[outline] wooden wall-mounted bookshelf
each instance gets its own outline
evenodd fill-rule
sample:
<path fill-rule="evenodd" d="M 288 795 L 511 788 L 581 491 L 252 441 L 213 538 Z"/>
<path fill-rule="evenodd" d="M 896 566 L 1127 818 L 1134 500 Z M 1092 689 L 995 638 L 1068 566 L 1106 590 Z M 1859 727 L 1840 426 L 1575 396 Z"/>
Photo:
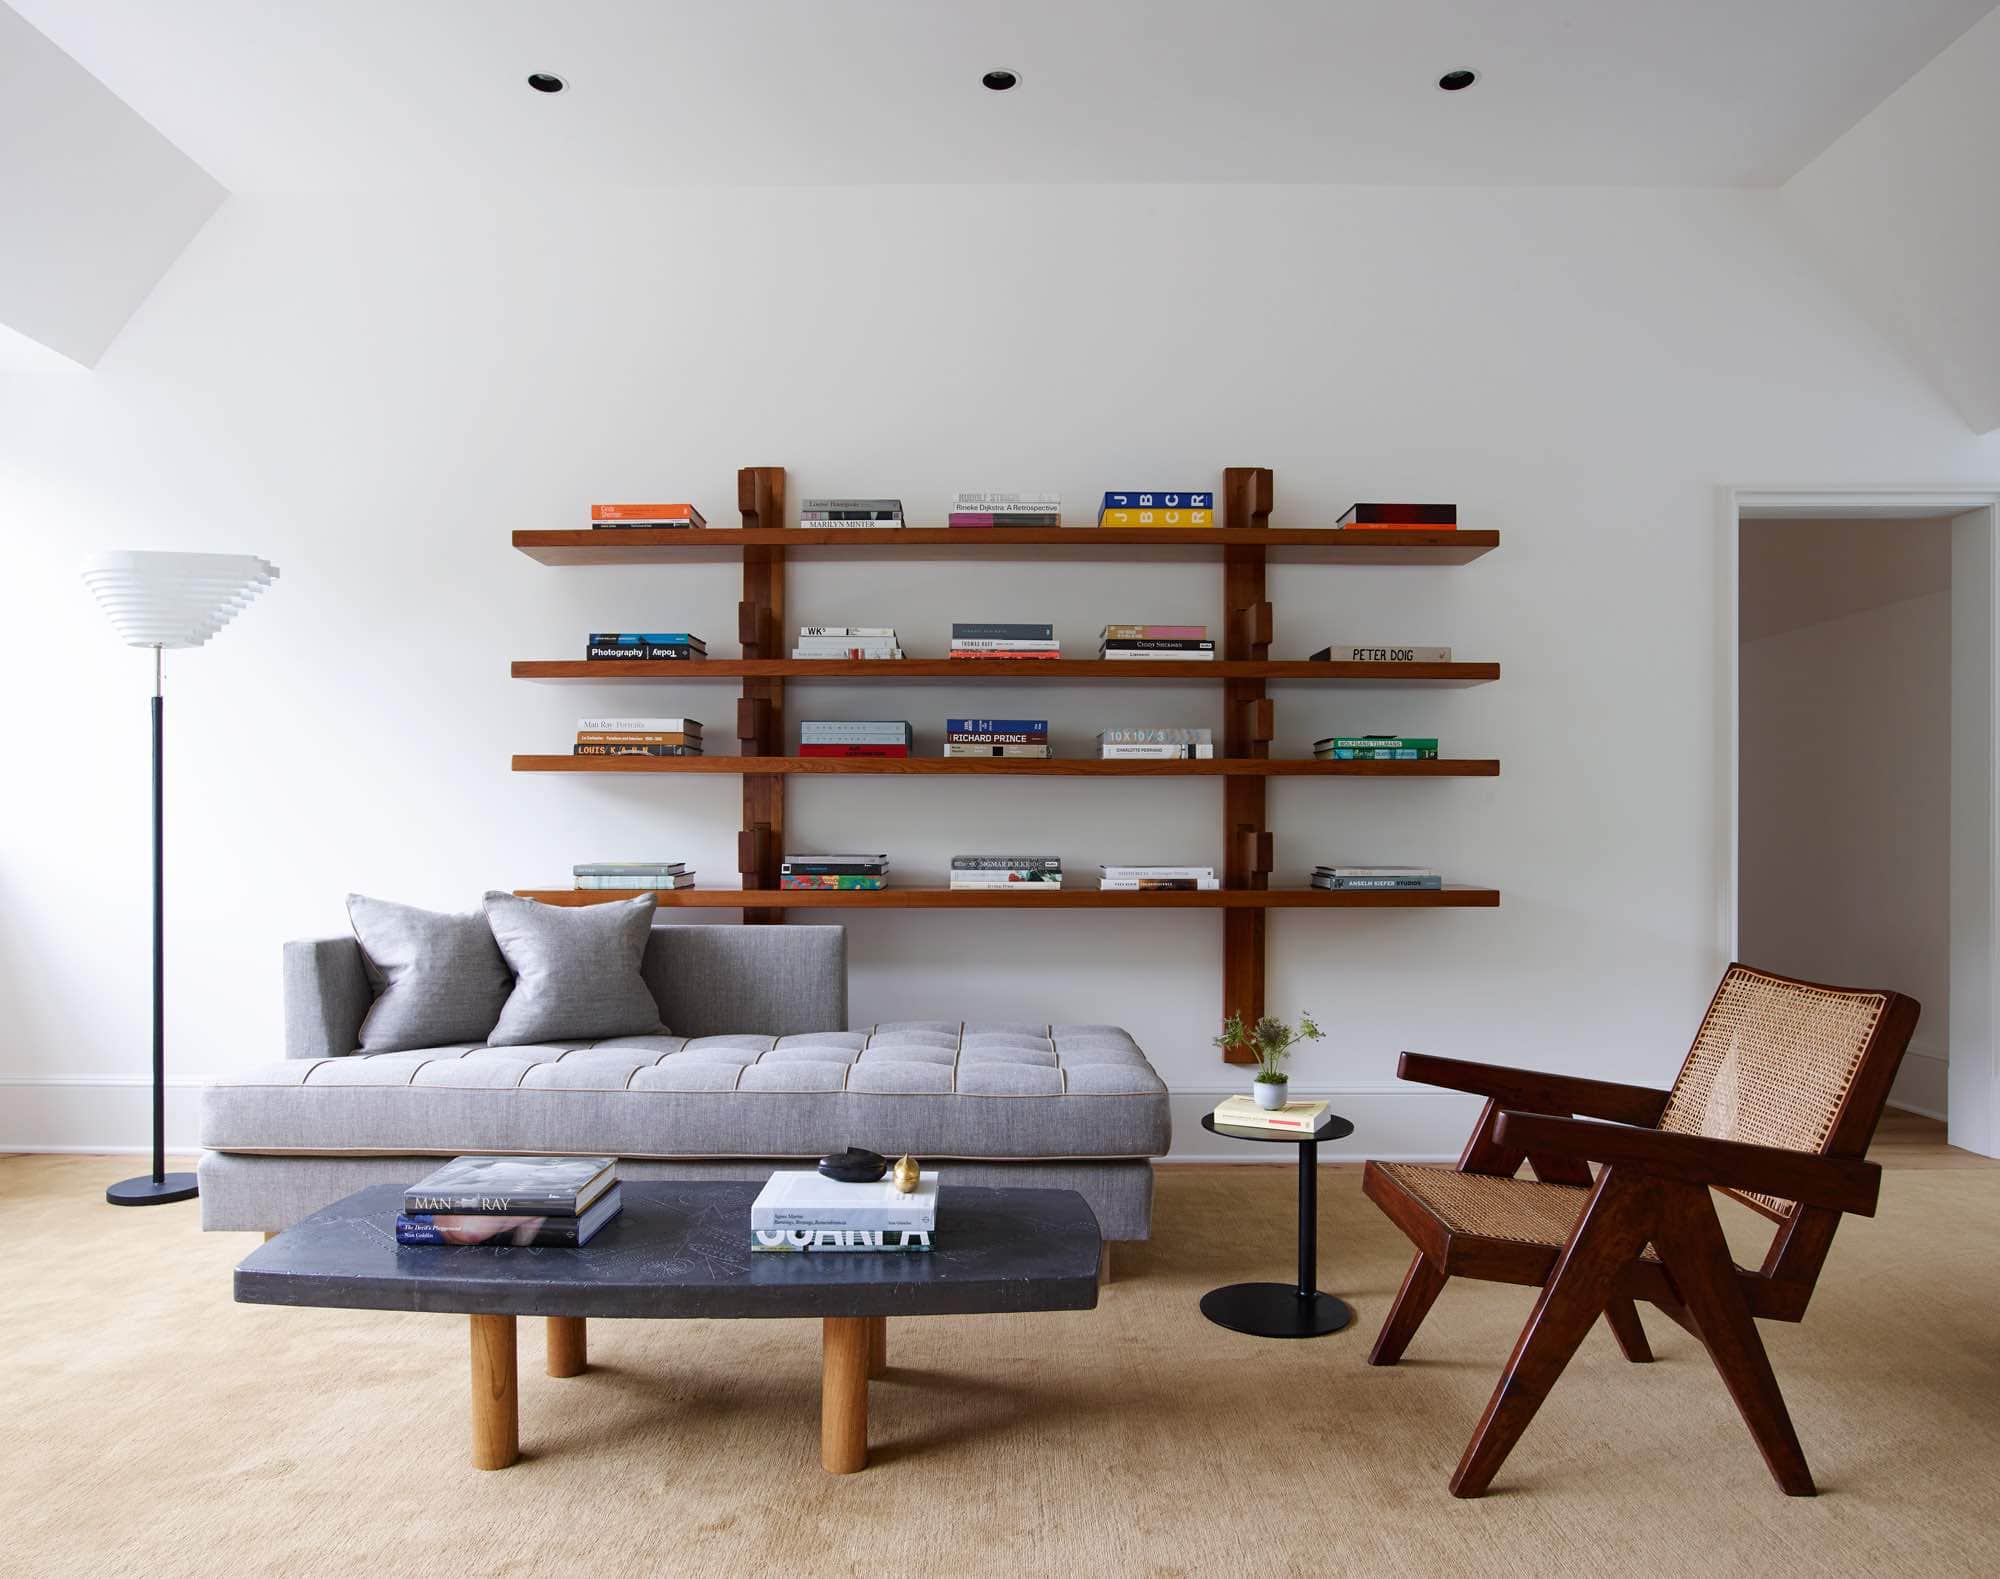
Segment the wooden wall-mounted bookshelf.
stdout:
<path fill-rule="evenodd" d="M 1275 843 L 1265 813 L 1270 778 L 1419 779 L 1496 776 L 1495 759 L 1340 763 L 1270 756 L 1276 726 L 1271 684 L 1297 683 L 1378 688 L 1475 686 L 1499 679 L 1497 663 L 1371 664 L 1272 658 L 1273 618 L 1265 580 L 1269 564 L 1459 566 L 1498 548 L 1499 533 L 1475 530 L 1367 532 L 1269 527 L 1274 475 L 1265 467 L 1226 470 L 1220 528 L 1202 529 L 1001 528 L 820 529 L 786 526 L 784 469 L 763 466 L 738 473 L 740 528 L 520 531 L 514 548 L 549 565 L 662 565 L 742 561 L 743 593 L 737 615 L 742 658 L 660 662 L 515 661 L 512 677 L 531 681 L 645 684 L 732 681 L 741 684 L 735 728 L 741 754 L 679 758 L 516 755 L 517 772 L 742 776 L 742 821 L 738 836 L 739 887 L 685 889 L 657 894 L 662 909 L 740 909 L 746 924 L 780 923 L 788 910 L 1015 909 L 1215 910 L 1223 913 L 1222 1010 L 1253 1019 L 1263 1014 L 1267 913 L 1273 910 L 1492 908 L 1501 901 L 1494 889 L 1454 885 L 1438 890 L 1340 892 L 1270 885 Z M 784 850 L 785 785 L 794 778 L 828 775 L 1045 778 L 1218 777 L 1223 783 L 1223 887 L 1207 892 L 1115 892 L 1067 888 L 1050 894 L 895 887 L 878 891 L 782 890 L 778 869 Z M 860 556 L 888 559 L 1086 560 L 1220 563 L 1224 587 L 1220 659 L 1210 662 L 1021 661 L 999 660 L 801 661 L 788 658 L 784 571 L 789 560 Z M 784 704 L 787 683 L 858 680 L 945 682 L 957 685 L 1209 681 L 1224 689 L 1224 732 L 1218 757 L 1204 761 L 966 758 L 803 758 L 787 755 Z M 550 904 L 579 905 L 632 897 L 630 890 L 516 890 Z"/>

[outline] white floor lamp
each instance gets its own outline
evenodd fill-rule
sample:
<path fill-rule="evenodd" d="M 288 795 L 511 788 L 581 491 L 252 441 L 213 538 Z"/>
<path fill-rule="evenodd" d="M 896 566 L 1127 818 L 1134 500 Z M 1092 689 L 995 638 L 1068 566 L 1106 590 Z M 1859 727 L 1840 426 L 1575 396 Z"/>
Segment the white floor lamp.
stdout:
<path fill-rule="evenodd" d="M 105 1198 L 114 1205 L 136 1206 L 185 1200 L 198 1195 L 196 1174 L 165 1171 L 164 1056 L 163 746 L 162 651 L 202 645 L 279 575 L 276 566 L 249 555 L 139 551 L 121 551 L 100 555 L 86 565 L 82 577 L 119 635 L 129 645 L 152 648 L 155 655 L 155 688 L 151 701 L 152 759 L 153 952 L 152 1051 L 153 1111 L 151 1174 L 110 1185 Z"/>

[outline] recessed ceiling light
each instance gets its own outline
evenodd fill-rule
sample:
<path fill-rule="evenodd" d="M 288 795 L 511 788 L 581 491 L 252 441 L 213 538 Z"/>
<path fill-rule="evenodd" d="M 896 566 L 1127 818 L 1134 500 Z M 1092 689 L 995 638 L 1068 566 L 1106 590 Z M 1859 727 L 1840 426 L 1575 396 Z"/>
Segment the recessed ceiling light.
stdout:
<path fill-rule="evenodd" d="M 1478 80 L 1478 75 L 1475 71 L 1464 69 L 1449 71 L 1438 79 L 1438 87 L 1444 91 L 1455 92 L 1468 88 Z"/>
<path fill-rule="evenodd" d="M 566 89 L 566 82 L 559 76 L 550 73 L 536 72 L 529 75 L 526 80 L 528 85 L 537 92 L 548 94 L 560 93 Z"/>
<path fill-rule="evenodd" d="M 997 92 L 1003 92 L 1011 89 L 1017 85 L 1019 79 L 1016 72 L 1006 69 L 996 69 L 986 72 L 982 77 L 982 83 L 987 89 Z"/>

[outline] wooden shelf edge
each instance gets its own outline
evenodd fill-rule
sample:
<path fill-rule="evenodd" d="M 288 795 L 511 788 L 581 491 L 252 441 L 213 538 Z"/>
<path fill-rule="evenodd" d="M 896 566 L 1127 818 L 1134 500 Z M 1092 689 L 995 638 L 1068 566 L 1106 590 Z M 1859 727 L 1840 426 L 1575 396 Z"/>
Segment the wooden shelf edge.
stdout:
<path fill-rule="evenodd" d="M 1042 759 L 915 757 L 903 758 L 824 758 L 717 755 L 691 756 L 577 756 L 573 754 L 520 754 L 512 757 L 512 771 L 630 774 L 754 774 L 900 776 L 1129 777 L 1176 777 L 1435 778 L 1499 776 L 1498 759 L 1441 759 L 1410 761 L 1322 761 L 1315 759 L 1106 760 L 1090 758 Z"/>
<path fill-rule="evenodd" d="M 1217 557 L 1228 547 L 1259 547 L 1281 561 L 1365 565 L 1453 566 L 1469 563 L 1500 547 L 1498 531 L 1477 529 L 1362 531 L 1327 528 L 1259 528 L 1131 529 L 1074 527 L 1052 528 L 706 528 L 675 530 L 552 529 L 513 531 L 512 547 L 544 565 L 667 563 L 727 559 L 756 548 L 778 548 L 886 558 L 966 557 L 1000 552 L 1051 551 L 1065 556 L 1107 559 Z"/>
<path fill-rule="evenodd" d="M 1494 908 L 1501 904 L 1498 890 L 1455 884 L 1436 890 L 1336 892 L 1307 888 L 1148 892 L 1107 892 L 1091 887 L 1040 892 L 981 891 L 910 887 L 875 890 L 746 890 L 738 888 L 692 888 L 656 893 L 660 909 L 747 908 L 796 909 L 1199 909 L 1205 910 Z M 633 899 L 647 890 L 520 889 L 516 895 L 554 905 L 579 906 Z"/>
<path fill-rule="evenodd" d="M 956 660 L 948 659 L 856 660 L 738 659 L 617 661 L 603 660 L 512 660 L 511 678 L 543 681 L 632 682 L 689 682 L 738 679 L 928 681 L 1004 680 L 1024 684 L 1069 680 L 1095 681 L 1292 680 L 1332 683 L 1470 686 L 1498 681 L 1501 671 L 1497 662 L 1409 663 L 1342 663 L 1305 660 L 1126 661 L 1093 659 L 1031 660 Z"/>

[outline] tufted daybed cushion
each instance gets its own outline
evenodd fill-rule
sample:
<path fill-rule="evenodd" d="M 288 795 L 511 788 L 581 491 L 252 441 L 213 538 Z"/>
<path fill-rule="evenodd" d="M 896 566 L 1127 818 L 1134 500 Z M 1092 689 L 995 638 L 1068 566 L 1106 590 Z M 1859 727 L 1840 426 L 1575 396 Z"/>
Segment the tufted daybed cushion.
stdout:
<path fill-rule="evenodd" d="M 651 1036 L 503 1048 L 470 1045 L 273 1063 L 210 1084 L 203 1093 L 201 1141 L 210 1150 L 259 1153 L 596 1152 L 636 1158 L 807 1157 L 853 1145 L 930 1157 L 987 1158 L 1150 1157 L 1166 1152 L 1170 1131 L 1167 1090 L 1129 1034 L 1115 1026 L 925 1022 L 807 1035 Z"/>

